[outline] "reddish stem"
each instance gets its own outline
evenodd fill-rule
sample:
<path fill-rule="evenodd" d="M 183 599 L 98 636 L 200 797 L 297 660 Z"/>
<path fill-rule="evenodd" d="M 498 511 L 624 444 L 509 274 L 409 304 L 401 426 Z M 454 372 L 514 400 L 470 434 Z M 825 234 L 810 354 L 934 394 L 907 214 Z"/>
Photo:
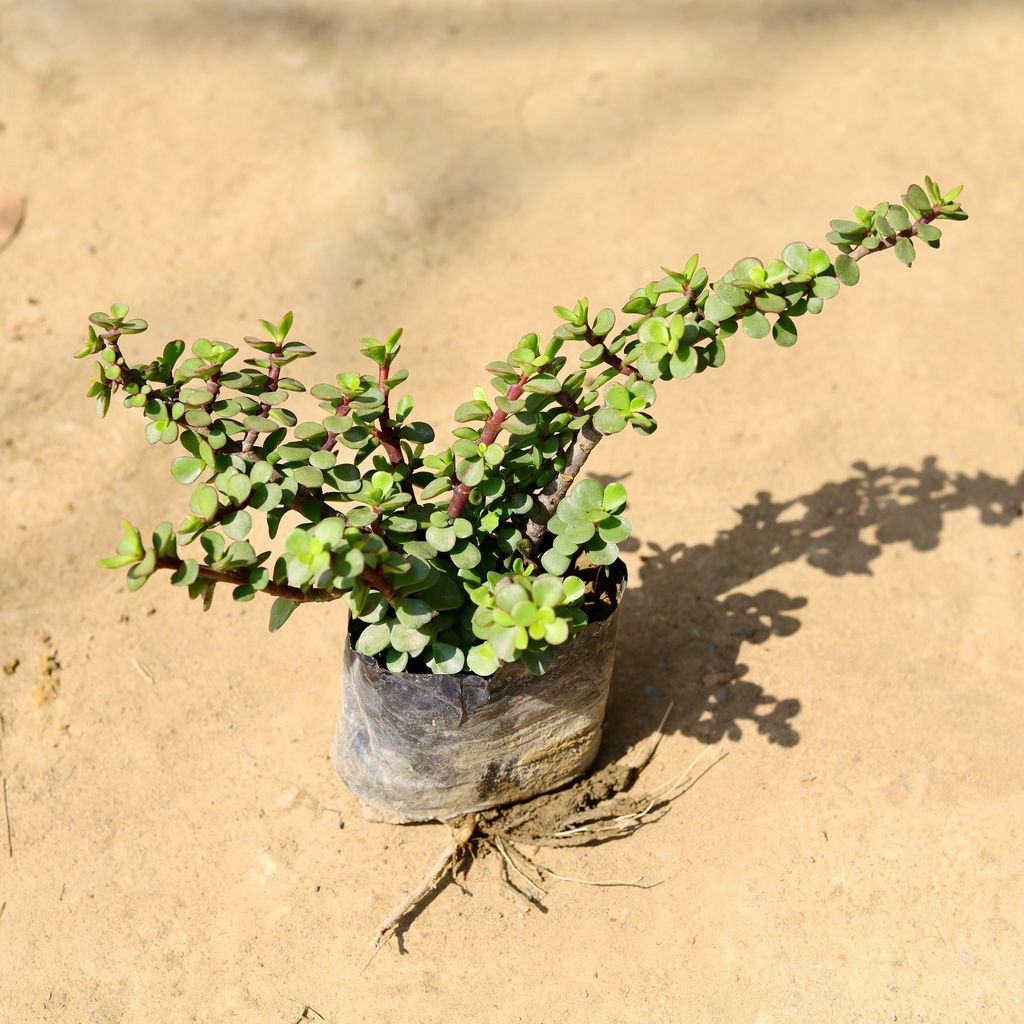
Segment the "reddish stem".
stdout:
<path fill-rule="evenodd" d="M 494 411 L 485 423 L 480 435 L 479 443 L 486 446 L 493 443 L 509 414 L 499 408 Z M 451 520 L 460 516 L 467 502 L 473 487 L 464 483 L 459 483 L 455 489 L 448 508 L 448 515 Z M 522 396 L 525 384 L 529 378 L 527 374 L 522 374 L 517 382 L 510 387 L 505 397 L 512 402 Z"/>
<path fill-rule="evenodd" d="M 861 245 L 856 247 L 850 254 L 851 258 L 857 261 L 873 252 L 879 252 L 895 246 L 898 240 L 902 237 L 912 238 L 917 236 L 921 226 L 928 224 L 939 216 L 940 211 L 934 204 L 931 210 L 923 214 L 906 230 L 898 232 L 890 238 L 882 239 L 880 245 L 873 249 L 868 249 Z"/>
<path fill-rule="evenodd" d="M 602 350 L 602 360 L 625 376 L 639 378 L 640 374 L 638 370 L 626 363 L 610 350 L 603 339 L 598 339 L 589 325 L 585 334 L 585 339 L 590 346 L 599 345 Z"/>
<path fill-rule="evenodd" d="M 390 392 L 386 386 L 390 368 L 387 363 L 379 367 L 378 385 L 383 393 L 383 410 L 374 433 L 384 450 L 392 466 L 398 466 L 404 462 L 399 439 L 390 420 L 389 401 Z"/>
<path fill-rule="evenodd" d="M 268 372 L 268 383 L 265 391 L 270 392 L 276 391 L 278 387 L 278 382 L 281 372 L 281 366 L 272 360 L 275 358 L 271 356 L 271 366 Z M 251 429 L 246 435 L 242 443 L 242 452 L 247 453 L 251 450 L 260 432 Z M 269 403 L 261 403 L 260 417 L 266 417 L 271 407 Z M 274 355 L 279 355 L 282 349 L 279 344 L 275 351 Z"/>
<path fill-rule="evenodd" d="M 334 414 L 339 417 L 347 415 L 352 401 L 346 397 L 340 402 L 336 404 Z M 321 450 L 328 451 L 332 450 L 338 436 L 337 432 L 328 431 L 325 439 L 321 446 Z"/>

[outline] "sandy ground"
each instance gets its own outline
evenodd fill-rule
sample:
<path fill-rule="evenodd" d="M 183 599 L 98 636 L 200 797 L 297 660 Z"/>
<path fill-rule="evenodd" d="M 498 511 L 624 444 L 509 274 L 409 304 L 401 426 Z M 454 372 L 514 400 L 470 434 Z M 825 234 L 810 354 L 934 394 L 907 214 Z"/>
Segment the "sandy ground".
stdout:
<path fill-rule="evenodd" d="M 1018 1 L 674 2 L 205 2 L 0 1 L 0 198 L 29 197 L 24 229 L 0 255 L 0 499 L 2 510 L 0 661 L 21 663 L 0 681 L 0 756 L 12 841 L 0 830 L 0 1021 L 278 1021 L 381 1022 L 986 1022 L 1024 1020 L 1022 656 L 1024 365 L 1014 301 L 1020 258 L 1024 10 Z M 868 261 L 863 283 L 806 327 L 795 350 L 737 343 L 725 370 L 663 392 L 658 435 L 604 444 L 592 468 L 628 480 L 636 535 L 607 752 L 649 734 L 668 700 L 676 702 L 651 778 L 668 778 L 711 744 L 729 753 L 663 820 L 624 842 L 546 857 L 558 873 L 591 880 L 646 878 L 655 890 L 557 885 L 544 913 L 524 908 L 486 860 L 437 898 L 407 936 L 366 967 L 373 927 L 441 848 L 443 828 L 368 825 L 329 765 L 343 624 L 335 607 L 307 609 L 271 639 L 262 607 L 221 604 L 208 617 L 159 581 L 133 596 L 94 563 L 113 546 L 121 516 L 150 525 L 183 509 L 164 453 L 146 449 L 138 420 L 119 408 L 101 426 L 83 396 L 86 368 L 70 359 L 90 311 L 123 300 L 153 325 L 139 347 L 179 336 L 236 339 L 263 317 L 294 307 L 298 334 L 316 348 L 318 380 L 355 364 L 357 339 L 403 324 L 418 411 L 439 424 L 522 331 L 551 328 L 550 305 L 580 296 L 617 307 L 633 286 L 699 247 L 713 271 L 748 253 L 772 255 L 793 238 L 820 239 L 829 218 L 898 192 L 925 172 L 964 183 L 972 217 L 908 272 L 891 258 Z M 732 685 L 705 686 L 714 673 L 735 673 Z"/>

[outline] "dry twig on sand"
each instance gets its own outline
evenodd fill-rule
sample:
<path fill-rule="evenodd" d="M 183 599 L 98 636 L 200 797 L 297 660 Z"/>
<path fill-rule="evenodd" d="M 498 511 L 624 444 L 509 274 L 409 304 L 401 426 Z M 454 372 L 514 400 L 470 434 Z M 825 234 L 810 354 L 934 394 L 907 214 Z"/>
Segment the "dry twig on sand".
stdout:
<path fill-rule="evenodd" d="M 419 906 L 450 874 L 454 875 L 477 828 L 477 814 L 469 814 L 450 824 L 451 834 L 449 841 L 432 867 L 423 877 L 417 887 L 385 917 L 378 928 L 374 941 L 374 948 L 378 950 L 397 932 L 404 919 L 415 912 Z"/>
<path fill-rule="evenodd" d="M 13 858 L 13 850 L 11 828 L 8 803 L 7 790 L 7 781 L 5 776 L 2 783 L 4 808 L 6 827 L 7 842 L 9 854 L 9 858 Z"/>

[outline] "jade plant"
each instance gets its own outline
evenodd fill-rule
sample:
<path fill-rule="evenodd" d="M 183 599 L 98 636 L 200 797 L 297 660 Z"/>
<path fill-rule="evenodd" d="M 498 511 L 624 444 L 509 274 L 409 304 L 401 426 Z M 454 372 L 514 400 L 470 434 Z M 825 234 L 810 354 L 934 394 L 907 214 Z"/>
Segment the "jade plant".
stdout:
<path fill-rule="evenodd" d="M 608 307 L 593 313 L 587 299 L 553 309 L 559 322 L 549 334 L 526 333 L 504 359 L 487 364 L 492 391 L 479 387 L 454 412 L 454 441 L 434 449 L 435 429 L 413 417 L 414 400 L 398 393 L 408 374 L 397 367 L 402 332 L 361 342 L 368 372 L 347 371 L 311 387 L 301 415 L 290 403 L 307 389 L 292 367 L 315 353 L 291 336 L 292 312 L 276 322 L 261 320 L 262 335 L 243 339 L 254 354 L 239 361 L 239 346 L 207 339 L 169 342 L 152 361 L 132 363 L 122 352 L 123 339 L 148 329 L 121 304 L 91 315 L 87 338 L 76 357 L 98 356 L 89 393 L 103 417 L 115 395 L 144 414 L 147 442 L 182 448 L 170 467 L 175 480 L 191 489 L 188 513 L 178 525 L 159 523 L 149 542 L 127 521 L 116 553 L 99 564 L 127 570 L 127 587 L 135 591 L 160 569 L 208 609 L 219 585 L 226 585 L 238 602 L 271 595 L 270 628 L 277 631 L 300 603 L 346 599 L 353 620 L 356 649 L 396 671 L 491 674 L 512 661 L 541 674 L 562 645 L 587 625 L 629 530 L 624 486 L 578 478 L 591 452 L 604 437 L 630 429 L 646 436 L 657 428 L 652 412 L 659 384 L 689 378 L 723 366 L 728 348 L 743 335 L 789 348 L 798 340 L 797 322 L 858 281 L 863 257 L 888 250 L 909 267 L 919 246 L 939 247 L 939 221 L 966 219 L 957 196 L 929 179 L 908 189 L 901 203 L 854 209 L 853 219 L 834 220 L 826 237 L 838 254 L 793 241 L 777 259 L 744 258 L 714 281 L 695 254 L 679 269 L 636 289 L 622 307 L 624 325 Z M 249 540 L 255 517 L 261 519 L 271 542 Z"/>

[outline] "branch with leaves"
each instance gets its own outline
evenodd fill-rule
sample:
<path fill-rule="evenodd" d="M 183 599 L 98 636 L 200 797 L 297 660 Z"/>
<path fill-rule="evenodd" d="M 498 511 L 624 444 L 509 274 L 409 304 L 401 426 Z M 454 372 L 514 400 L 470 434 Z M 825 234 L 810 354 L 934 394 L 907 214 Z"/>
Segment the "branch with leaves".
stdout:
<path fill-rule="evenodd" d="M 493 395 L 481 388 L 455 410 L 454 442 L 429 453 L 435 434 L 430 425 L 412 418 L 413 399 L 392 396 L 409 374 L 394 368 L 402 332 L 363 341 L 362 354 L 375 369 L 370 373 L 348 371 L 308 389 L 320 412 L 294 411 L 307 387 L 286 368 L 314 354 L 307 345 L 290 339 L 292 315 L 261 323 L 263 335 L 243 339 L 255 354 L 228 368 L 241 349 L 211 339 L 169 342 L 150 363 L 128 363 L 121 340 L 148 329 L 121 304 L 93 316 L 78 358 L 97 357 L 89 394 L 104 417 L 115 394 L 145 415 L 147 442 L 182 448 L 170 467 L 176 481 L 192 488 L 188 512 L 177 528 L 161 522 L 146 545 L 138 528 L 125 522 L 118 551 L 100 565 L 126 568 L 128 587 L 136 590 L 161 569 L 208 609 L 218 586 L 226 585 L 240 602 L 262 592 L 272 596 L 271 630 L 279 629 L 299 603 L 345 599 L 357 625 L 356 649 L 398 671 L 490 674 L 512 661 L 543 673 L 559 646 L 578 633 L 595 613 L 603 582 L 630 531 L 624 487 L 577 479 L 598 442 L 629 427 L 646 436 L 658 427 L 651 413 L 660 383 L 685 379 L 724 365 L 727 347 L 742 335 L 790 348 L 798 339 L 797 321 L 859 281 L 862 258 L 889 249 L 909 267 L 919 245 L 939 247 L 942 220 L 965 220 L 957 188 L 945 193 L 929 178 L 907 190 L 900 203 L 855 208 L 852 220 L 834 220 L 825 239 L 839 249 L 834 260 L 825 250 L 794 241 L 774 260 L 742 259 L 713 283 L 696 254 L 682 267 L 635 290 L 621 309 L 633 319 L 616 332 L 616 315 L 607 307 L 591 317 L 588 299 L 554 309 L 561 322 L 546 341 L 527 333 L 505 359 L 488 364 Z M 257 550 L 249 540 L 254 516 L 261 517 L 273 543 L 288 519 L 280 548 Z M 178 549 L 197 541 L 203 554 L 184 558 Z M 564 353 L 576 349 L 575 366 Z"/>

